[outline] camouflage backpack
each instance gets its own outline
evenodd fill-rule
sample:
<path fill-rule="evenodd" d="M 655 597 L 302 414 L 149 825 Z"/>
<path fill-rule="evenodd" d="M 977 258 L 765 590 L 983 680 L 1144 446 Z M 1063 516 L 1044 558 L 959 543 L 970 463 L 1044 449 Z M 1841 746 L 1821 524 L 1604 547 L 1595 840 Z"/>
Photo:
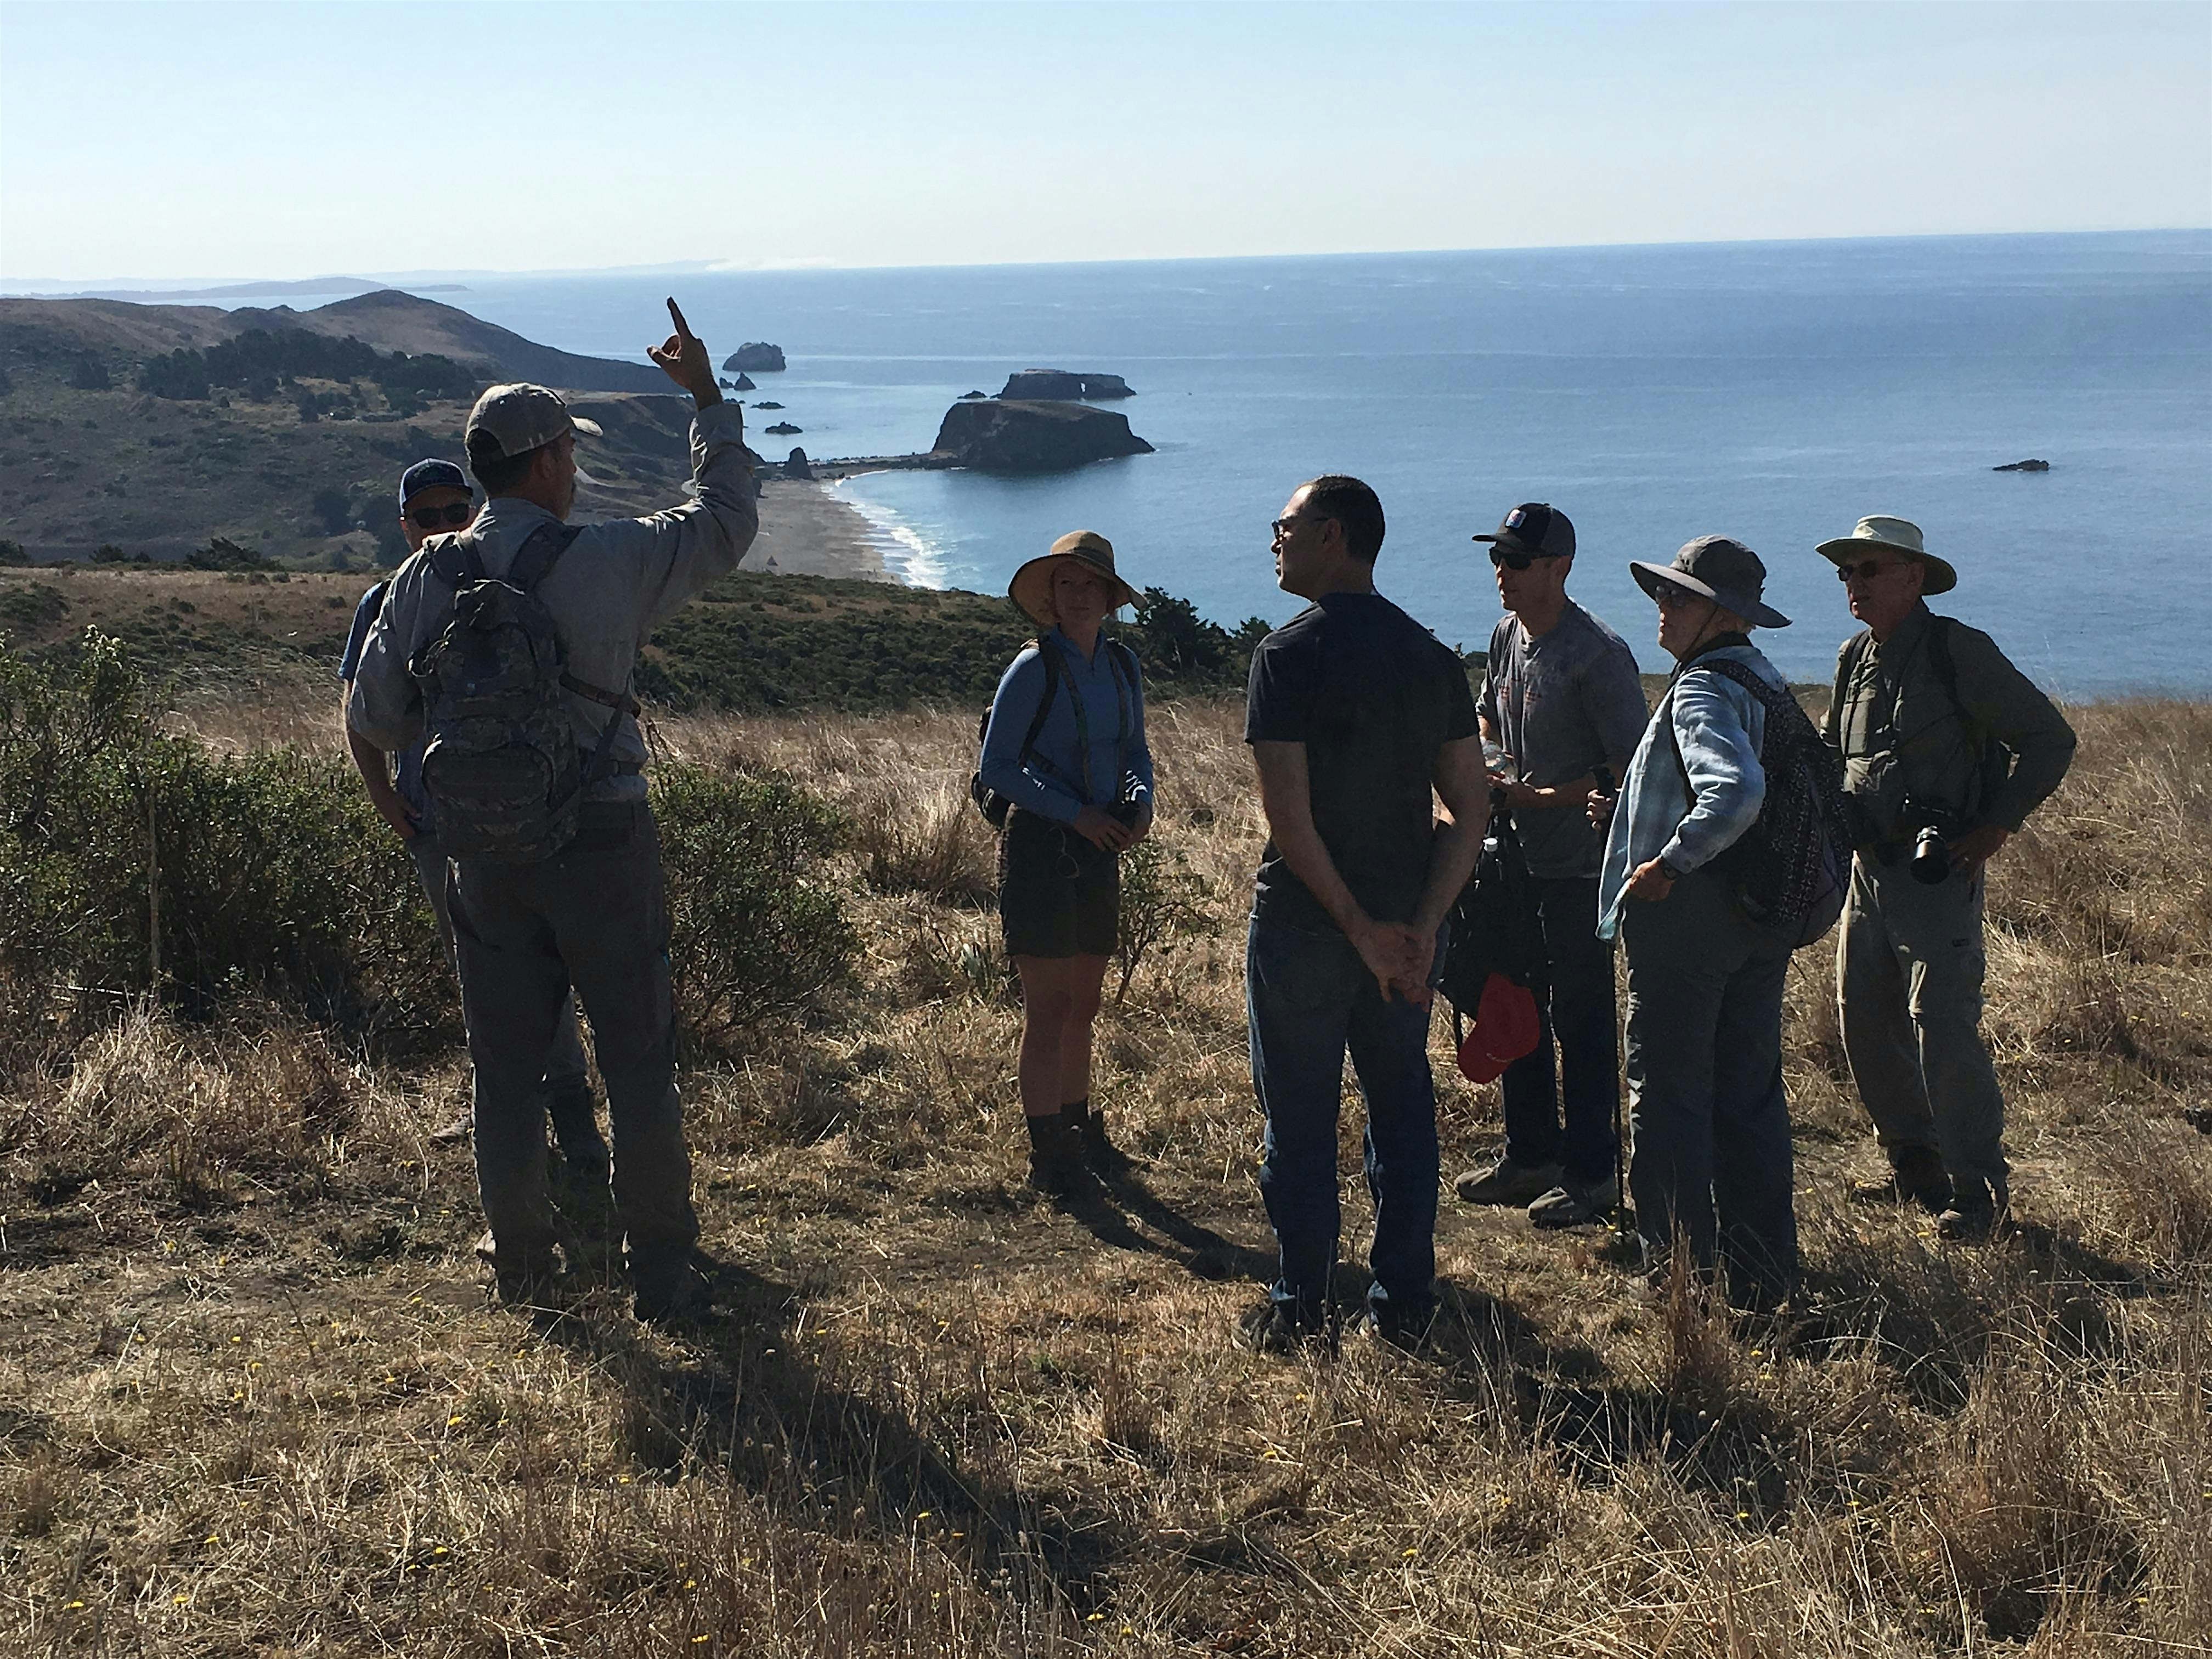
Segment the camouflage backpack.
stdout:
<path fill-rule="evenodd" d="M 622 716 L 638 713 L 635 700 L 587 685 L 565 672 L 565 650 L 536 590 L 580 532 L 578 528 L 548 523 L 525 540 L 504 579 L 487 575 L 473 536 L 454 536 L 432 552 L 428 568 L 453 590 L 449 617 L 441 633 L 418 650 L 407 666 L 423 691 L 426 743 L 421 770 L 443 848 L 454 856 L 518 862 L 546 860 L 565 848 L 575 834 L 584 788 L 600 775 Z M 574 692 L 614 708 L 588 763 L 580 758 L 566 694 Z"/>

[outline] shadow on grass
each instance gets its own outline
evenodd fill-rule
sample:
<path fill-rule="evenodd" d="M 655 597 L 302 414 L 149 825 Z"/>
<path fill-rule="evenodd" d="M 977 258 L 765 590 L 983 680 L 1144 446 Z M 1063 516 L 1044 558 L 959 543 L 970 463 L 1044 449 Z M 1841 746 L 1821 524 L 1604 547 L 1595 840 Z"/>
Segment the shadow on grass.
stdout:
<path fill-rule="evenodd" d="M 881 1355 L 886 1391 L 920 1381 L 921 1398 L 947 1401 L 969 1421 L 995 1423 L 970 1458 L 951 1446 L 960 1424 L 949 1419 L 942 1435 L 866 1396 L 851 1360 L 822 1360 L 804 1351 L 802 1308 L 795 1291 L 738 1266 L 714 1266 L 715 1311 L 684 1328 L 674 1355 L 652 1343 L 628 1318 L 561 1317 L 543 1327 L 545 1337 L 617 1380 L 625 1400 L 620 1443 L 638 1463 L 666 1474 L 716 1468 L 802 1528 L 910 1540 L 925 1513 L 936 1542 L 978 1585 L 1003 1592 L 1010 1587 L 1086 1612 L 1104 1593 L 1101 1577 L 1134 1542 L 1121 1522 L 1077 1492 L 1027 1480 L 1018 1491 L 991 1436 L 1004 1437 L 1005 1418 L 992 1408 L 988 1367 L 974 1350 L 948 1348 L 942 1358 L 905 1352 Z M 942 1374 L 915 1378 L 915 1368 Z"/>

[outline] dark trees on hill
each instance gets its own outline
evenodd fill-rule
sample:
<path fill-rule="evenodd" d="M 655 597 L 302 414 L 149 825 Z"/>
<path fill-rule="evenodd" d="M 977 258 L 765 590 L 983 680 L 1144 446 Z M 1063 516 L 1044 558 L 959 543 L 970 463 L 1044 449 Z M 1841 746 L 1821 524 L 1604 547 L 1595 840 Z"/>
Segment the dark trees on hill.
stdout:
<path fill-rule="evenodd" d="M 72 372 L 71 384 L 76 389 L 94 390 L 106 390 L 111 388 L 111 380 L 106 363 L 94 354 L 88 352 L 78 357 Z"/>
<path fill-rule="evenodd" d="M 475 397 L 482 384 L 474 368 L 438 354 L 382 353 L 351 337 L 337 339 L 304 331 L 250 331 L 203 349 L 183 348 L 145 362 L 137 378 L 141 390 L 173 399 L 204 399 L 213 386 L 238 387 L 257 401 L 273 398 L 281 382 L 299 377 L 345 382 L 367 379 L 380 386 L 397 408 L 418 410 L 423 399 L 467 399 Z"/>

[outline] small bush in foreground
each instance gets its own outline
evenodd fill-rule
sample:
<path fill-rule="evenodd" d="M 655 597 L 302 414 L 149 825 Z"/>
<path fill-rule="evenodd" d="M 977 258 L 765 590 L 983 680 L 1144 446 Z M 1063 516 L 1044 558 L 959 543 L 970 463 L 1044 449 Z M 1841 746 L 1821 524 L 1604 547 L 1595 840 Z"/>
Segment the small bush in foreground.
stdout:
<path fill-rule="evenodd" d="M 762 1019 L 793 1013 L 849 978 L 859 943 L 837 895 L 819 879 L 819 861 L 842 842 L 845 824 L 833 808 L 792 784 L 679 763 L 656 770 L 653 799 L 666 863 L 671 930 L 670 957 L 679 1018 L 693 1039 L 714 1047 Z"/>
<path fill-rule="evenodd" d="M 357 1033 L 441 1023 L 452 994 L 429 916 L 409 862 L 334 757 L 278 750 L 232 757 L 157 728 L 155 697 L 119 641 L 91 633 L 72 665 L 39 667 L 0 644 L 0 961 L 18 1015 L 72 1014 L 74 1025 L 147 994 L 199 1018 L 246 996 L 265 996 Z"/>

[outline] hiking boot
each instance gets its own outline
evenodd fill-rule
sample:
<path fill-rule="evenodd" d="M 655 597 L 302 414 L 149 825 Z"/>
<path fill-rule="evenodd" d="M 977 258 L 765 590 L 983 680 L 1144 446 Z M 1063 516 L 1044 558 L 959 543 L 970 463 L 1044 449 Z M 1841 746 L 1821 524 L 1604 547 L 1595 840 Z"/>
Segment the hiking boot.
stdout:
<path fill-rule="evenodd" d="M 586 1171 L 595 1168 L 604 1176 L 610 1164 L 610 1153 L 597 1121 L 598 1103 L 586 1077 L 577 1075 L 540 1085 L 539 1095 L 562 1159 L 573 1170 Z"/>
<path fill-rule="evenodd" d="M 1030 1139 L 1030 1167 L 1027 1182 L 1033 1190 L 1048 1196 L 1064 1196 L 1074 1190 L 1085 1171 L 1084 1150 L 1077 1132 L 1066 1115 L 1057 1112 L 1045 1116 L 1025 1115 L 1025 1125 Z"/>
<path fill-rule="evenodd" d="M 1425 1342 L 1437 1313 L 1433 1303 L 1408 1306 L 1392 1302 L 1369 1302 L 1360 1328 L 1370 1340 L 1407 1352 L 1416 1352 Z"/>
<path fill-rule="evenodd" d="M 558 1311 L 562 1303 L 566 1280 L 557 1256 L 550 1250 L 519 1258 L 510 1252 L 503 1257 L 490 1231 L 482 1234 L 475 1247 L 476 1257 L 493 1269 L 496 1295 L 503 1305 L 526 1310 Z"/>
<path fill-rule="evenodd" d="M 1952 1200 L 1952 1186 L 1937 1153 L 1929 1147 L 1899 1148 L 1887 1153 L 1891 1168 L 1886 1178 L 1854 1183 L 1849 1195 L 1852 1202 L 1865 1205 L 1918 1206 L 1932 1213 L 1943 1211 Z"/>
<path fill-rule="evenodd" d="M 1546 1194 L 1561 1183 L 1564 1171 L 1557 1162 L 1530 1167 L 1503 1156 L 1491 1168 L 1467 1170 L 1454 1180 L 1454 1189 L 1462 1201 L 1478 1206 L 1526 1206 Z"/>
<path fill-rule="evenodd" d="M 672 1264 L 643 1269 L 633 1268 L 633 1310 L 640 1322 L 665 1326 L 680 1326 L 697 1320 L 710 1310 L 713 1299 L 711 1282 L 690 1259 L 684 1258 Z"/>
<path fill-rule="evenodd" d="M 1605 1222 L 1619 1205 L 1620 1191 L 1617 1176 L 1609 1176 L 1599 1182 L 1589 1184 L 1570 1177 L 1563 1177 L 1559 1184 L 1533 1201 L 1528 1207 L 1529 1220 L 1536 1228 L 1556 1229 Z"/>
<path fill-rule="evenodd" d="M 1328 1340 L 1328 1320 L 1319 1310 L 1305 1307 L 1293 1301 L 1269 1299 L 1248 1310 L 1239 1322 L 1239 1339 L 1243 1346 L 1260 1354 L 1286 1357 L 1299 1353 L 1309 1343 Z"/>
<path fill-rule="evenodd" d="M 1950 1242 L 1978 1242 L 1987 1239 L 2008 1217 L 2008 1198 L 2005 1190 L 1976 1178 L 1957 1183 L 1949 1204 L 1936 1218 L 1937 1236 Z"/>
<path fill-rule="evenodd" d="M 1117 1173 L 1131 1168 L 1131 1159 L 1109 1139 L 1101 1114 L 1093 1111 L 1087 1099 L 1062 1105 L 1060 1114 L 1074 1131 L 1082 1158 L 1091 1170 L 1103 1173 Z"/>

